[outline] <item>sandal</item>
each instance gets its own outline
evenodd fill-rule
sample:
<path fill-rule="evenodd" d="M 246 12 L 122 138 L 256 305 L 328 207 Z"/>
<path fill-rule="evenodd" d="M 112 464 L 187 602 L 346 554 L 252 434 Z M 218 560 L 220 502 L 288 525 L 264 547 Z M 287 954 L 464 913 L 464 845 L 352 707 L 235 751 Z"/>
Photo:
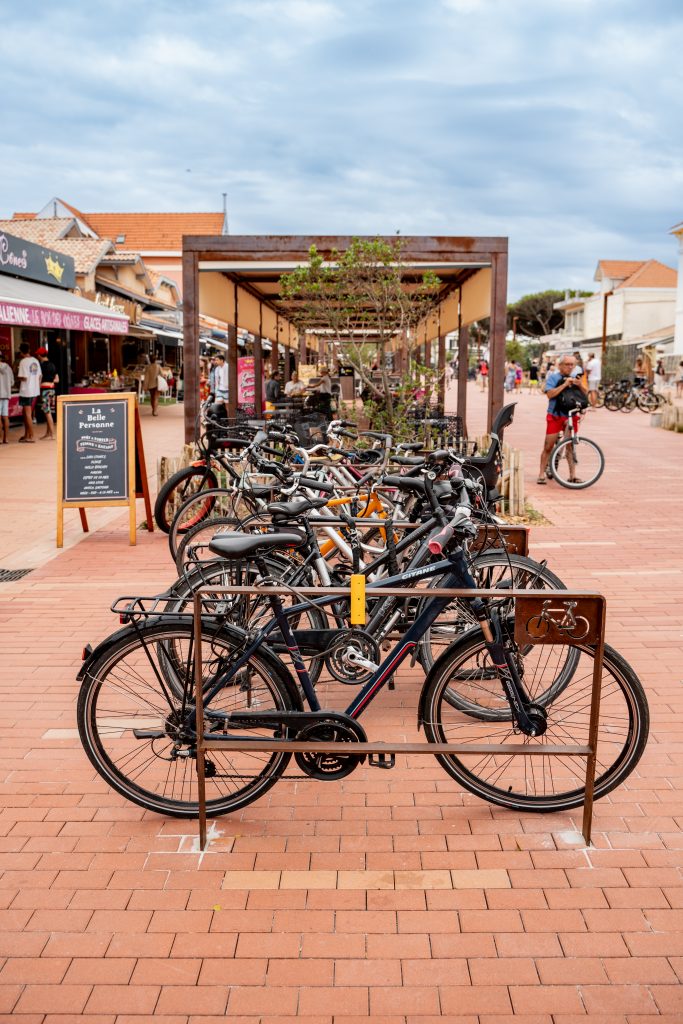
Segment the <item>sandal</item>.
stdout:
<path fill-rule="evenodd" d="M 585 482 L 582 479 L 574 477 L 570 477 L 569 482 L 575 484 L 581 484 Z"/>
<path fill-rule="evenodd" d="M 538 485 L 546 485 L 547 483 L 545 476 L 539 476 L 536 481 Z"/>

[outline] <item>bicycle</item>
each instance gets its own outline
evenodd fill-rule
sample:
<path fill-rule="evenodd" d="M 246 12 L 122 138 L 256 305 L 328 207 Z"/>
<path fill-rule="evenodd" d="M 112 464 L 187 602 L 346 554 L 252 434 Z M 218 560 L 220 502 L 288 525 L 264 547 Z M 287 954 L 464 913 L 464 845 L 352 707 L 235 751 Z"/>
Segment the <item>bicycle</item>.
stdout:
<path fill-rule="evenodd" d="M 552 627 L 569 638 L 576 640 L 582 640 L 589 634 L 589 621 L 583 616 L 576 617 L 574 613 L 577 603 L 576 601 L 564 601 L 562 607 L 551 607 L 553 600 L 544 600 L 540 614 L 531 618 L 527 626 L 528 633 L 535 638 L 541 638 L 547 635 Z"/>
<path fill-rule="evenodd" d="M 202 694 L 204 734 L 214 741 L 240 741 L 246 749 L 211 752 L 202 765 L 208 792 L 207 813 L 211 816 L 238 810 L 261 796 L 282 777 L 291 758 L 290 752 L 249 750 L 249 739 L 297 740 L 311 745 L 294 756 L 303 775 L 325 781 L 344 779 L 365 760 L 352 747 L 366 735 L 359 719 L 450 600 L 433 590 L 432 599 L 378 666 L 342 647 L 340 656 L 369 669 L 371 676 L 343 712 L 321 706 L 321 692 L 313 687 L 289 620 L 310 604 L 322 607 L 335 601 L 334 597 L 306 599 L 285 610 L 279 595 L 268 595 L 273 619 L 253 634 L 237 628 L 216 612 L 200 621 L 196 633 L 189 617 L 159 615 L 156 603 L 146 609 L 144 599 L 123 599 L 114 606 L 123 613 L 124 627 L 89 653 L 82 669 L 77 711 L 80 738 L 91 763 L 112 788 L 143 808 L 176 817 L 199 816 L 196 769 L 195 640 L 201 645 L 202 677 L 196 690 Z M 478 624 L 447 649 L 429 671 L 418 700 L 418 724 L 431 744 L 466 740 L 473 752 L 437 753 L 439 763 L 462 787 L 494 804 L 523 811 L 563 811 L 579 806 L 584 801 L 585 777 L 573 757 L 561 758 L 552 744 L 587 742 L 595 650 L 577 640 L 570 649 L 578 654 L 570 672 L 564 647 L 517 647 L 509 619 L 500 615 L 495 603 L 476 597 L 471 602 Z M 605 646 L 602 686 L 604 717 L 599 731 L 594 799 L 600 798 L 622 783 L 639 761 L 647 740 L 649 718 L 646 698 L 638 678 L 617 652 Z M 374 597 L 384 585 L 411 584 L 443 573 L 441 587 L 475 588 L 460 545 L 474 530 L 467 513 L 459 512 L 429 541 L 433 553 L 452 552 L 433 564 L 377 582 L 367 589 Z M 261 556 L 299 544 L 299 534 L 286 532 L 265 536 L 235 534 L 215 539 L 215 552 L 229 561 Z M 537 746 L 536 766 L 526 768 L 527 757 L 481 753 L 482 742 Z M 296 677 L 270 647 L 267 639 L 276 632 L 284 637 Z M 320 753 L 314 744 L 333 740 L 348 744 L 348 753 Z M 389 768 L 392 760 L 370 760 L 370 765 Z M 348 640 L 364 633 L 357 625 L 348 631 Z"/>
<path fill-rule="evenodd" d="M 546 475 L 564 487 L 577 490 L 586 488 L 595 484 L 604 471 L 605 463 L 604 455 L 597 443 L 588 438 L 578 435 L 576 426 L 581 410 L 577 407 L 568 415 L 564 435 L 559 435 L 551 452 L 546 471 Z M 583 474 L 582 479 L 576 476 L 577 466 Z"/>

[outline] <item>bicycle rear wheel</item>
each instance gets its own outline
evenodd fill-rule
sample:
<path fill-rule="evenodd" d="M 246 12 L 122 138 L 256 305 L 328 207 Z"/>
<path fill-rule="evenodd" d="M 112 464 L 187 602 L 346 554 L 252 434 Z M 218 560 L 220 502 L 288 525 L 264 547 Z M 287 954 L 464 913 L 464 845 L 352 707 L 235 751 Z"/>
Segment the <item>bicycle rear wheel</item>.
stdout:
<path fill-rule="evenodd" d="M 181 506 L 187 499 L 198 492 L 217 488 L 217 478 L 212 467 L 203 462 L 198 465 L 184 467 L 167 480 L 158 493 L 154 509 L 155 521 L 160 531 L 169 534 L 174 517 Z M 213 499 L 208 495 L 202 502 L 196 514 L 200 518 L 209 514 L 213 505 Z"/>
<path fill-rule="evenodd" d="M 513 726 L 506 697 L 479 629 L 462 638 L 434 667 L 424 686 L 420 707 L 428 741 L 475 744 L 503 744 L 536 749 L 540 752 L 532 756 L 486 753 L 466 753 L 437 756 L 444 770 L 467 790 L 492 803 L 517 810 L 542 812 L 565 811 L 584 803 L 586 762 L 584 756 L 545 754 L 542 749 L 550 744 L 563 746 L 586 745 L 588 738 L 595 649 L 577 643 L 571 648 L 579 657 L 570 679 L 559 689 L 555 683 L 566 662 L 566 647 L 538 644 L 516 653 L 518 667 L 532 701 L 540 694 L 554 694 L 543 702 L 547 715 L 547 732 L 536 738 L 521 735 Z M 610 647 L 606 647 L 602 675 L 600 722 L 597 749 L 595 799 L 602 797 L 624 782 L 640 760 L 647 741 L 649 722 L 648 704 L 640 682 L 626 661 Z M 459 691 L 465 703 L 475 703 L 497 709 L 508 708 L 508 715 L 487 721 L 455 709 L 448 693 Z"/>
<path fill-rule="evenodd" d="M 572 489 L 584 489 L 595 483 L 603 473 L 605 464 L 604 456 L 598 445 L 590 439 L 579 437 L 570 437 L 561 442 L 553 450 L 549 464 L 553 478 L 562 486 Z"/>
<path fill-rule="evenodd" d="M 186 711 L 194 706 L 192 653 L 193 647 L 193 624 L 188 621 L 154 622 L 124 631 L 90 666 L 79 693 L 77 715 L 80 738 L 90 762 L 109 785 L 127 799 L 148 810 L 175 817 L 198 817 L 198 804 L 194 730 L 184 733 L 181 727 Z M 219 713 L 253 709 L 301 710 L 297 689 L 285 667 L 268 649 L 260 648 L 211 701 L 204 712 L 206 733 L 223 728 Z M 210 751 L 206 763 L 207 813 L 212 816 L 236 810 L 263 795 L 282 775 L 290 758 L 288 754 Z M 227 671 L 245 645 L 242 631 L 207 623 L 202 626 L 203 685 L 205 690 L 220 673 Z"/>

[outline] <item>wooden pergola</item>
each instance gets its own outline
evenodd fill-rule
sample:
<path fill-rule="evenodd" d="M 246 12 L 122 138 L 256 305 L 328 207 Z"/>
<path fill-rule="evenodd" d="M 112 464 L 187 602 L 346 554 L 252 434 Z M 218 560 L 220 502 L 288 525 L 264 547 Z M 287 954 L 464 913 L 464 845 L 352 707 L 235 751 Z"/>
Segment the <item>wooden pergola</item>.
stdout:
<path fill-rule="evenodd" d="M 288 309 L 280 294 L 280 276 L 307 262 L 312 244 L 326 258 L 349 247 L 352 236 L 183 236 L 184 382 L 185 439 L 192 442 L 199 408 L 199 312 L 228 323 L 227 358 L 229 373 L 229 414 L 234 415 L 237 402 L 237 333 L 244 328 L 254 337 L 254 366 L 257 409 L 261 407 L 263 358 L 261 339 L 271 339 L 270 365 L 277 367 L 280 344 L 296 352 L 303 363 L 310 357 L 325 359 L 324 334 L 314 339 L 299 333 L 287 317 Z M 432 270 L 441 281 L 437 307 L 419 326 L 411 347 L 420 351 L 420 361 L 430 366 L 436 353 L 436 366 L 443 374 L 446 364 L 446 334 L 458 331 L 459 374 L 455 407 L 445 411 L 459 414 L 466 425 L 466 391 L 468 364 L 469 324 L 490 317 L 488 417 L 488 428 L 503 403 L 507 292 L 508 238 L 484 237 L 402 236 L 401 261 L 406 265 L 405 284 L 417 279 L 427 270 Z M 405 341 L 397 339 L 395 357 L 400 370 L 410 357 Z M 394 244 L 395 235 L 383 240 Z M 287 373 L 290 360 L 284 360 Z"/>

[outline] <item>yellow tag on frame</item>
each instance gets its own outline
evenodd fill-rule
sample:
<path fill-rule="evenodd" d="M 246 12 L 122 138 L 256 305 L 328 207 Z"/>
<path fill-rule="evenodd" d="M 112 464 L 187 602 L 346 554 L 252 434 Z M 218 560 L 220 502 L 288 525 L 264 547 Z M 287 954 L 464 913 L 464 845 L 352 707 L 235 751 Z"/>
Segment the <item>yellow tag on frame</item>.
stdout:
<path fill-rule="evenodd" d="M 364 626 L 366 623 L 365 588 L 366 578 L 363 574 L 352 574 L 350 578 L 350 621 L 351 625 L 359 625 Z"/>

